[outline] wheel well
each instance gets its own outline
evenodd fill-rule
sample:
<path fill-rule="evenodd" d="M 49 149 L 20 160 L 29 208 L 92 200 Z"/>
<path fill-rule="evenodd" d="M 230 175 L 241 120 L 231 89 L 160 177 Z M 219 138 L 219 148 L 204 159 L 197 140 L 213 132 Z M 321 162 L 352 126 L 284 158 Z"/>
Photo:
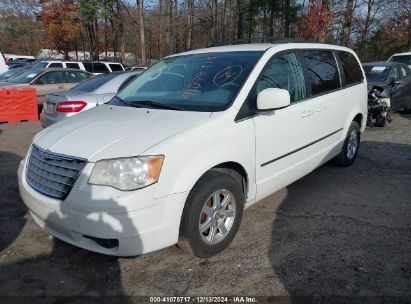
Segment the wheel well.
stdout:
<path fill-rule="evenodd" d="M 243 189 L 243 193 L 246 198 L 248 191 L 248 176 L 246 170 L 239 164 L 235 162 L 226 162 L 218 165 L 210 169 L 216 171 L 224 173 L 231 176 L 235 179 L 241 184 Z"/>
<path fill-rule="evenodd" d="M 362 126 L 362 121 L 363 119 L 362 114 L 358 113 L 360 114 L 358 114 L 354 117 L 353 121 L 356 121 L 361 128 Z"/>

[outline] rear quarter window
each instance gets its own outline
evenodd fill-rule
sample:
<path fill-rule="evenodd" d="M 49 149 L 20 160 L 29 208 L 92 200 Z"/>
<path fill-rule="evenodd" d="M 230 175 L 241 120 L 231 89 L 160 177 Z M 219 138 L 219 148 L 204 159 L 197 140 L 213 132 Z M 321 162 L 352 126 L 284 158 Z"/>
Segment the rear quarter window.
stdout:
<path fill-rule="evenodd" d="M 78 63 L 66 63 L 66 66 L 67 68 L 80 69 L 80 67 Z"/>
<path fill-rule="evenodd" d="M 109 64 L 109 66 L 113 72 L 116 71 L 123 71 L 123 69 L 121 65 L 117 64 Z"/>
<path fill-rule="evenodd" d="M 337 53 L 339 57 L 342 67 L 342 73 L 344 74 L 345 80 L 345 85 L 350 85 L 358 83 L 361 83 L 363 80 L 363 74 L 360 66 L 355 56 L 348 52 L 339 51 Z"/>
<path fill-rule="evenodd" d="M 47 67 L 52 68 L 62 68 L 63 66 L 63 64 L 61 63 L 52 63 Z"/>
<path fill-rule="evenodd" d="M 88 63 L 83 63 L 84 66 L 87 71 L 93 73 L 108 73 L 110 72 L 106 65 L 100 62 L 86 62 Z"/>
<path fill-rule="evenodd" d="M 307 50 L 303 51 L 303 55 L 304 61 L 306 65 L 308 74 L 308 86 L 312 85 L 311 86 L 311 92 L 312 96 L 323 94 L 340 88 L 340 83 L 339 74 L 336 61 L 333 52 L 328 50 Z"/>

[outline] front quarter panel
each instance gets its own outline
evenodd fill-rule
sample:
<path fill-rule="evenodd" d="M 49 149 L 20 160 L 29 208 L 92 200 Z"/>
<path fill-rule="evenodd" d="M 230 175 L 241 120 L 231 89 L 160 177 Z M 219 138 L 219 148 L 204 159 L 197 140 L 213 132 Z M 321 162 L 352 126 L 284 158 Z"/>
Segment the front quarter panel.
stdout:
<path fill-rule="evenodd" d="M 229 162 L 235 162 L 241 165 L 247 173 L 248 177 L 248 191 L 247 200 L 255 199 L 255 158 L 254 153 L 255 145 L 254 126 L 252 120 L 245 120 L 236 124 L 233 117 L 227 117 L 227 113 L 216 113 L 212 115 L 219 116 L 211 118 L 209 122 L 192 129 L 186 131 L 146 151 L 142 154 L 149 155 L 164 154 L 165 158 L 161 172 L 155 197 L 162 197 L 170 194 L 183 192 L 191 190 L 194 185 L 202 175 L 210 169 L 222 163 Z"/>

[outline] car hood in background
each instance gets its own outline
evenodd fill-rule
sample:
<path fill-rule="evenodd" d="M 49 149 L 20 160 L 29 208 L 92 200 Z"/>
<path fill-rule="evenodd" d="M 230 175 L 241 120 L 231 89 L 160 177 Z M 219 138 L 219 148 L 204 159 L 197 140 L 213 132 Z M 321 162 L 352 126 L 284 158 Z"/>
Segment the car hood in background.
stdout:
<path fill-rule="evenodd" d="M 39 147 L 53 152 L 87 159 L 92 162 L 102 159 L 122 157 L 137 156 L 158 143 L 210 118 L 210 112 L 192 112 L 157 109 L 122 107 L 118 106 L 102 105 L 71 117 L 44 130 L 35 137 L 34 144 Z"/>
<path fill-rule="evenodd" d="M 30 85 L 26 83 L 22 84 L 18 83 L 6 82 L 2 81 L 4 82 L 0 82 L 0 88 L 13 87 L 26 87 Z"/>

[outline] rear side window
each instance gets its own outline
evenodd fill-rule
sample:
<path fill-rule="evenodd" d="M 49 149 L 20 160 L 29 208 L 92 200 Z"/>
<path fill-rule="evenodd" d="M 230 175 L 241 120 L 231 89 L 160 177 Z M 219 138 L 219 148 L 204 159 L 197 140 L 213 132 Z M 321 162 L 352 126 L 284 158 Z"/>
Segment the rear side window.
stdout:
<path fill-rule="evenodd" d="M 355 57 L 351 53 L 345 52 L 338 52 L 338 55 L 342 65 L 343 72 L 345 76 L 345 85 L 349 85 L 362 82 L 363 80 L 363 74 L 360 67 L 358 62 Z"/>
<path fill-rule="evenodd" d="M 397 68 L 393 68 L 390 75 L 390 81 L 398 81 L 400 79 L 400 75 L 398 70 Z"/>
<path fill-rule="evenodd" d="M 63 67 L 62 63 L 51 63 L 49 66 L 49 68 L 62 68 Z"/>
<path fill-rule="evenodd" d="M 117 64 L 109 64 L 109 66 L 113 72 L 116 71 L 123 71 L 123 69 L 121 65 Z"/>
<path fill-rule="evenodd" d="M 399 69 L 400 74 L 400 78 L 404 78 L 408 76 L 408 74 L 406 68 L 402 66 L 400 66 Z"/>
<path fill-rule="evenodd" d="M 389 59 L 390 62 L 395 62 L 402 63 L 407 65 L 411 65 L 411 55 L 396 55 Z"/>
<path fill-rule="evenodd" d="M 305 98 L 305 87 L 302 69 L 295 53 L 291 52 L 292 53 L 284 53 L 273 57 L 265 68 L 256 84 L 256 93 L 258 94 L 263 90 L 269 88 L 278 88 L 287 90 L 290 95 L 291 103 Z"/>
<path fill-rule="evenodd" d="M 100 87 L 108 81 L 114 78 L 117 75 L 111 74 L 107 74 L 109 75 L 105 75 L 97 76 L 83 82 L 71 89 L 71 91 L 91 92 L 95 90 Z"/>
<path fill-rule="evenodd" d="M 89 78 L 89 75 L 85 73 L 81 72 L 73 71 L 68 71 L 67 74 L 67 79 L 69 83 L 77 83 L 81 82 L 86 79 Z"/>
<path fill-rule="evenodd" d="M 80 68 L 78 63 L 66 63 L 66 66 L 67 68 L 80 69 Z"/>
<path fill-rule="evenodd" d="M 41 76 L 39 80 L 44 84 L 55 84 L 62 83 L 66 82 L 65 75 L 64 71 L 50 71 Z"/>
<path fill-rule="evenodd" d="M 340 88 L 340 82 L 338 70 L 336 62 L 332 51 L 322 50 L 308 50 L 303 52 L 303 56 L 308 72 L 309 83 L 311 86 L 311 91 L 313 96 L 326 93 Z"/>
<path fill-rule="evenodd" d="M 108 73 L 110 72 L 106 66 L 106 65 L 100 62 L 86 62 L 88 63 L 83 63 L 84 67 L 85 65 L 86 70 L 92 73 Z"/>

